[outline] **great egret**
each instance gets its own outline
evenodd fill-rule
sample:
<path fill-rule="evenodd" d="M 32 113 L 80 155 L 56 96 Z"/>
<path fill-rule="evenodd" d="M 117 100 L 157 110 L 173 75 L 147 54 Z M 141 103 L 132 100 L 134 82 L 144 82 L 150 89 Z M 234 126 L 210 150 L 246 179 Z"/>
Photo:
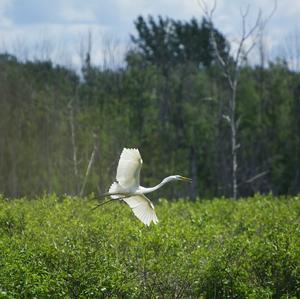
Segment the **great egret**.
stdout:
<path fill-rule="evenodd" d="M 112 198 L 104 203 L 114 200 L 120 200 L 126 202 L 132 210 L 136 217 L 146 225 L 149 226 L 152 221 L 155 225 L 158 221 L 152 202 L 144 195 L 160 188 L 168 182 L 180 180 L 185 181 L 191 181 L 191 179 L 178 175 L 174 175 L 166 177 L 156 186 L 149 188 L 140 186 L 140 172 L 143 162 L 139 150 L 134 148 L 132 149 L 124 148 L 122 152 L 119 160 L 117 169 L 116 180 L 110 187 L 108 193 L 102 195 L 102 196 Z"/>

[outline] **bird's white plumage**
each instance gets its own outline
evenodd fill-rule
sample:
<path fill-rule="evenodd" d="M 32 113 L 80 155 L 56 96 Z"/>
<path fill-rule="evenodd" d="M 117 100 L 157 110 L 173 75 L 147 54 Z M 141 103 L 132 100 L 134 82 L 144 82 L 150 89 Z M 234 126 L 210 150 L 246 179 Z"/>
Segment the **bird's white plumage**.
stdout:
<path fill-rule="evenodd" d="M 109 193 L 119 193 L 121 194 L 126 192 L 126 190 L 120 186 L 118 182 L 113 182 L 109 189 Z M 120 196 L 118 195 L 110 195 L 111 198 L 114 199 L 120 198 Z"/>
<path fill-rule="evenodd" d="M 121 154 L 117 169 L 117 173 L 116 178 L 117 182 L 125 189 L 132 188 L 130 189 L 138 188 L 140 183 L 140 172 L 142 165 L 142 161 L 141 156 L 138 149 L 130 149 L 124 148 Z"/>
<path fill-rule="evenodd" d="M 136 217 L 148 226 L 153 222 L 155 224 L 159 222 L 155 212 L 152 202 L 143 194 L 152 192 L 160 188 L 167 183 L 175 180 L 180 180 L 191 181 L 188 178 L 177 175 L 170 176 L 165 178 L 157 185 L 151 188 L 147 188 L 140 186 L 140 171 L 143 163 L 138 149 L 132 149 L 124 148 L 121 154 L 117 168 L 116 181 L 110 186 L 108 194 L 112 199 L 117 199 L 122 200 L 127 203 L 132 210 Z"/>
<path fill-rule="evenodd" d="M 111 199 L 118 199 L 122 200 L 127 203 L 132 210 L 136 217 L 140 220 L 145 224 L 149 226 L 152 222 L 156 224 L 158 221 L 153 205 L 149 199 L 145 195 L 141 194 L 135 194 L 140 186 L 140 172 L 142 165 L 142 159 L 140 153 L 138 149 L 132 149 L 124 148 L 120 156 L 117 169 L 116 180 L 109 188 L 109 193 L 120 193 L 117 195 L 111 195 Z M 129 195 L 127 194 L 132 194 L 132 196 L 124 197 Z"/>
<path fill-rule="evenodd" d="M 154 224 L 158 223 L 158 219 L 155 212 L 153 204 L 150 201 L 145 195 L 141 194 L 142 195 L 136 195 L 126 198 L 123 199 L 130 207 L 137 218 L 142 221 L 142 222 L 148 226 L 150 225 L 153 220 Z"/>

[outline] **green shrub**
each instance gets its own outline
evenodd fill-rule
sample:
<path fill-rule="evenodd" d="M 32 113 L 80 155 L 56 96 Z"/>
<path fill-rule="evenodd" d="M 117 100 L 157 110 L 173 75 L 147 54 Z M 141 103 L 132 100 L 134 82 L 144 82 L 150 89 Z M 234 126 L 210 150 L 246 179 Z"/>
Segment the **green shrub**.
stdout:
<path fill-rule="evenodd" d="M 135 218 L 127 205 L 120 203 L 113 203 L 92 211 L 91 209 L 95 204 L 94 200 L 68 197 L 58 198 L 54 194 L 35 200 L 21 199 L 9 201 L 0 198 L 0 298 L 300 298 L 300 197 L 278 198 L 257 195 L 253 198 L 236 201 L 220 199 L 191 202 L 183 200 L 170 203 L 164 199 L 157 204 L 157 212 L 160 222 L 155 226 L 146 227 Z"/>

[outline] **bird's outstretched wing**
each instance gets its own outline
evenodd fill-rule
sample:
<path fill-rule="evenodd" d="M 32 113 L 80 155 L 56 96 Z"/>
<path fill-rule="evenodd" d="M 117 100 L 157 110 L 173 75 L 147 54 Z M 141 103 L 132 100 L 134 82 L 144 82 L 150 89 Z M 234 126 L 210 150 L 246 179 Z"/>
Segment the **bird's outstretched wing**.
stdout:
<path fill-rule="evenodd" d="M 141 194 L 142 195 L 136 195 L 126 198 L 123 199 L 130 207 L 137 218 L 141 221 L 146 225 L 149 226 L 153 220 L 154 225 L 158 223 L 158 219 L 155 212 L 153 204 L 151 202 L 145 195 Z"/>
<path fill-rule="evenodd" d="M 137 188 L 139 186 L 140 182 L 140 172 L 142 165 L 142 161 L 141 156 L 138 149 L 130 149 L 124 148 L 121 154 L 117 169 L 117 173 L 116 178 L 117 182 L 125 189 Z"/>

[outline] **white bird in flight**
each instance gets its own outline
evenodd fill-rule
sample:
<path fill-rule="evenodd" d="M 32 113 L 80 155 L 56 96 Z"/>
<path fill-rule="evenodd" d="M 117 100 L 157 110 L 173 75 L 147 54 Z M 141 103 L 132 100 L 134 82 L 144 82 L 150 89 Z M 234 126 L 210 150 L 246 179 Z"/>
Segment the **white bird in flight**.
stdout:
<path fill-rule="evenodd" d="M 126 202 L 132 210 L 136 217 L 146 225 L 149 226 L 152 222 L 157 225 L 158 219 L 155 212 L 154 206 L 150 200 L 144 195 L 160 188 L 168 182 L 180 180 L 185 181 L 191 181 L 191 179 L 178 175 L 174 175 L 166 177 L 156 186 L 149 188 L 140 186 L 140 172 L 143 162 L 140 153 L 138 149 L 132 149 L 124 148 L 120 157 L 117 169 L 116 180 L 110 187 L 108 193 L 101 195 L 104 196 L 109 196 L 112 198 L 104 203 L 114 200 L 120 200 Z"/>

